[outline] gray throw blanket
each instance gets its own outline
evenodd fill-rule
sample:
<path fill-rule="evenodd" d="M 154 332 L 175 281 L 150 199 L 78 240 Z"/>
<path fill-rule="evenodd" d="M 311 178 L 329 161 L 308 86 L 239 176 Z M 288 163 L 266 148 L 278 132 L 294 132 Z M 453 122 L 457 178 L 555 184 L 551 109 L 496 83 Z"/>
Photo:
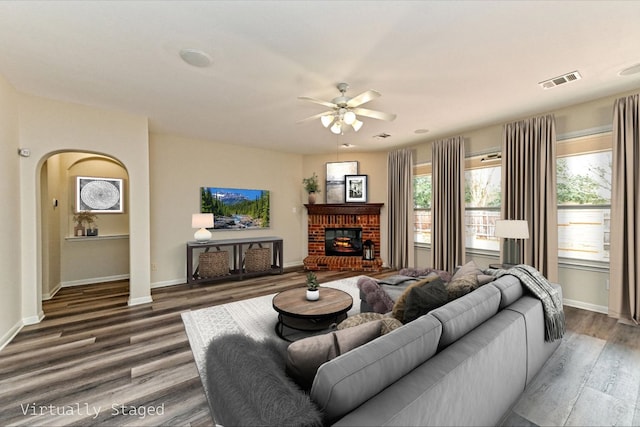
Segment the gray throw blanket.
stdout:
<path fill-rule="evenodd" d="M 497 277 L 507 274 L 517 277 L 526 288 L 530 291 L 541 301 L 544 310 L 545 324 L 545 341 L 554 341 L 557 339 L 561 339 L 565 331 L 565 320 L 562 302 L 556 290 L 551 286 L 549 282 L 538 270 L 531 266 L 521 264 L 506 270 L 501 270 L 496 273 Z"/>

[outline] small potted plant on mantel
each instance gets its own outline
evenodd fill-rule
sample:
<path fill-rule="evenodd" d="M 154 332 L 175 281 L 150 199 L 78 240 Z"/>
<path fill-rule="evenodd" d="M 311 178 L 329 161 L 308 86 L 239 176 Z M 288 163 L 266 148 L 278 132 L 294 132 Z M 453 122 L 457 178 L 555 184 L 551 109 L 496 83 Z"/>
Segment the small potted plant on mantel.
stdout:
<path fill-rule="evenodd" d="M 319 299 L 319 284 L 316 276 L 314 272 L 308 272 L 306 281 L 307 287 L 306 298 L 310 301 L 314 301 Z"/>
<path fill-rule="evenodd" d="M 318 177 L 314 171 L 312 176 L 308 178 L 304 178 L 302 180 L 305 190 L 308 194 L 308 204 L 315 204 L 316 200 L 316 193 L 321 193 L 320 186 L 318 181 Z"/>

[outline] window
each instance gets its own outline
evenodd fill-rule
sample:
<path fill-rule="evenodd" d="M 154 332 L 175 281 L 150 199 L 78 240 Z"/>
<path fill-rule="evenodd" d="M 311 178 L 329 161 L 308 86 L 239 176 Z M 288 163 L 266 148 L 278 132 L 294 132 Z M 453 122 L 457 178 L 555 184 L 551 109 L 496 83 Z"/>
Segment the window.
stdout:
<path fill-rule="evenodd" d="M 605 262 L 609 262 L 609 244 L 612 166 L 611 133 L 570 139 L 558 142 L 557 177 L 558 219 L 558 255 L 563 258 Z"/>
<path fill-rule="evenodd" d="M 432 194 L 431 171 L 431 164 L 419 165 L 414 168 L 413 188 L 414 192 L 414 243 L 431 244 L 431 208 Z"/>
<path fill-rule="evenodd" d="M 495 235 L 495 220 L 500 219 L 501 193 L 501 175 L 500 156 L 475 157 L 466 159 L 465 172 L 465 206 L 466 248 L 500 251 L 500 241 Z"/>

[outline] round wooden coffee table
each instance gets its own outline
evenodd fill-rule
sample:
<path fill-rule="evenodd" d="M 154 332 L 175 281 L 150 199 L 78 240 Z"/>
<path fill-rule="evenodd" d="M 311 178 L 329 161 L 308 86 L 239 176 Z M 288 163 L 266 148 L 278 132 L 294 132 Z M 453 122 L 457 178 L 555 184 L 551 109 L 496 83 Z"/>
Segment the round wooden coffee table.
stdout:
<path fill-rule="evenodd" d="M 278 313 L 278 321 L 275 328 L 278 336 L 283 339 L 288 340 L 283 334 L 285 327 L 301 331 L 315 331 L 322 330 L 345 319 L 348 311 L 353 306 L 353 299 L 349 293 L 336 289 L 325 287 L 319 287 L 320 297 L 315 301 L 307 301 L 306 296 L 307 287 L 288 290 L 278 293 L 272 300 L 273 307 Z"/>

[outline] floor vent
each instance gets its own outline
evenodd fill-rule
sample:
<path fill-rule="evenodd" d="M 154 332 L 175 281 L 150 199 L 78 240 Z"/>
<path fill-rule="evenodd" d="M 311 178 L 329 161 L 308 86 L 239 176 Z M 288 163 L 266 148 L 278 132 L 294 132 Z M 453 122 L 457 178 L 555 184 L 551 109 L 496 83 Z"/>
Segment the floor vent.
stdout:
<path fill-rule="evenodd" d="M 556 77 L 540 82 L 539 85 L 544 89 L 550 89 L 560 85 L 581 79 L 581 76 L 577 70 L 573 72 L 569 73 Z"/>

